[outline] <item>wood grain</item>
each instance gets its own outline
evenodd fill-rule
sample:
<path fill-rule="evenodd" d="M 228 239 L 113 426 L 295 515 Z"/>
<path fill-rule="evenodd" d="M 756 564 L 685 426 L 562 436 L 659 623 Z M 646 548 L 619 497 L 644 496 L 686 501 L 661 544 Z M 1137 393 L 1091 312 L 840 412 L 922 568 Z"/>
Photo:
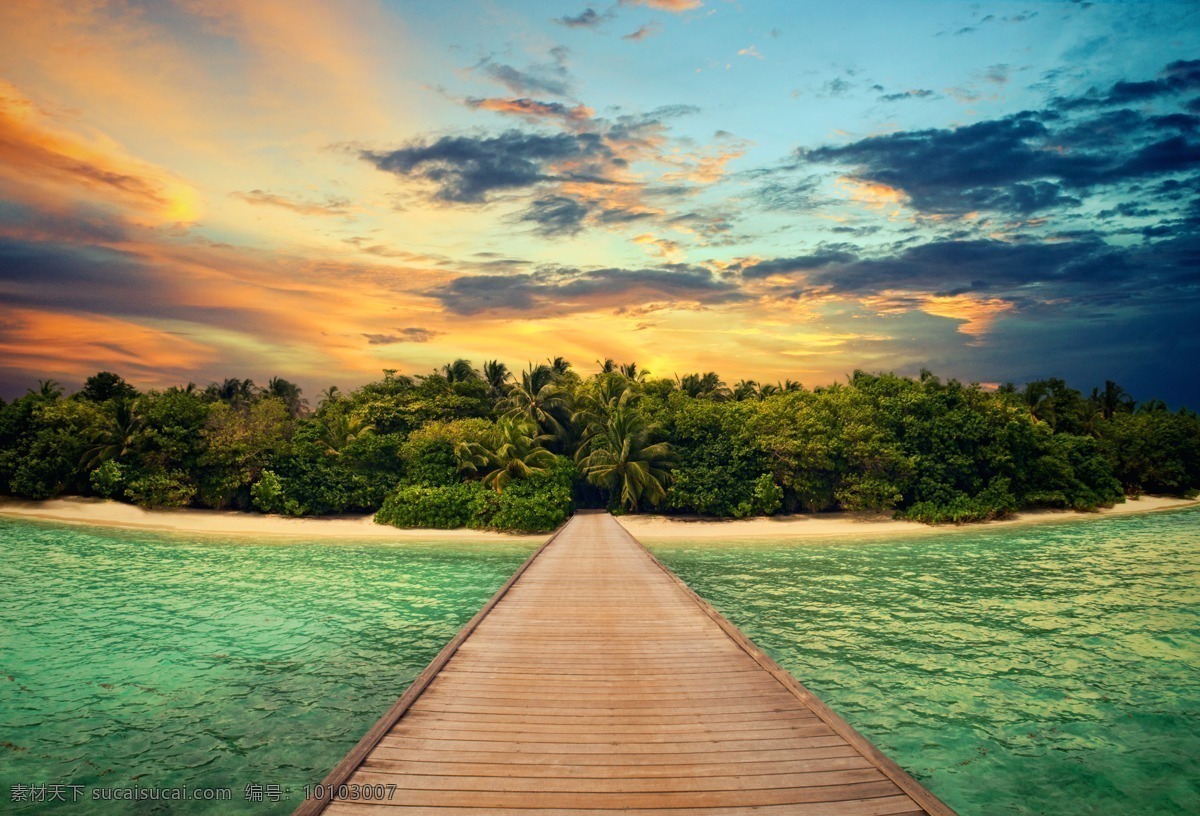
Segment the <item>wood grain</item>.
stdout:
<path fill-rule="evenodd" d="M 360 816 L 486 814 L 610 814 L 620 811 L 719 816 L 750 813 L 798 816 L 954 816 L 951 810 L 853 729 L 673 575 L 606 513 L 580 513 L 534 554 L 326 779 L 327 786 L 395 786 L 395 796 L 381 800 L 308 800 L 295 813 L 301 815 Z"/>

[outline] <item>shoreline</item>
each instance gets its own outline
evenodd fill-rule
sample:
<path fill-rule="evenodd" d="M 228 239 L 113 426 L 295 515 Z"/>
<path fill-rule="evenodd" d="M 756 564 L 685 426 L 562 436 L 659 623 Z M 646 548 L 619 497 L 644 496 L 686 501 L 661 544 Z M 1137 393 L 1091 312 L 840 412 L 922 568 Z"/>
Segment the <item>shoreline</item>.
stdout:
<path fill-rule="evenodd" d="M 296 518 L 231 511 L 189 508 L 149 510 L 110 500 L 76 497 L 36 501 L 2 497 L 0 501 L 0 517 L 21 518 L 71 524 L 197 534 L 394 541 L 452 540 L 458 542 L 543 542 L 548 535 L 521 535 L 466 529 L 404 529 L 375 524 L 371 515 L 342 517 Z M 932 526 L 910 521 L 896 520 L 885 514 L 843 512 L 727 520 L 652 515 L 618 516 L 617 521 L 636 538 L 649 541 L 694 540 L 797 539 L 929 535 L 1049 522 L 1076 521 L 1200 506 L 1200 500 L 1146 496 L 1095 512 L 1060 510 L 1028 511 L 1003 520 L 957 525 Z"/>
<path fill-rule="evenodd" d="M 332 517 L 290 517 L 233 511 L 193 508 L 149 509 L 110 500 L 81 497 L 68 497 L 39 501 L 0 497 L 0 518 L 14 518 L 80 525 L 177 533 L 187 533 L 237 537 L 260 536 L 291 538 L 390 541 L 396 542 L 440 540 L 483 543 L 495 542 L 540 543 L 547 537 L 542 535 L 523 535 L 468 529 L 399 528 L 374 523 L 372 515 Z"/>
<path fill-rule="evenodd" d="M 1047 509 L 1021 512 L 1007 519 L 961 524 L 928 525 L 918 522 L 894 519 L 889 515 L 881 513 L 839 511 L 827 513 L 726 520 L 656 515 L 620 516 L 616 518 L 630 534 L 643 541 L 711 540 L 715 539 L 742 540 L 784 540 L 934 535 L 1053 522 L 1078 521 L 1186 508 L 1200 506 L 1200 500 L 1155 496 L 1144 496 L 1137 499 L 1128 499 L 1122 504 L 1092 512 Z"/>

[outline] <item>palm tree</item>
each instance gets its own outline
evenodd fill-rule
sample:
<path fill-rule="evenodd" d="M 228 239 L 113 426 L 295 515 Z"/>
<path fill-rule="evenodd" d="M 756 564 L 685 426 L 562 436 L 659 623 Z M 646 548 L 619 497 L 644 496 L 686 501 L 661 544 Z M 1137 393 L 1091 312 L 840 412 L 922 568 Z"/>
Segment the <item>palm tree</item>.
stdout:
<path fill-rule="evenodd" d="M 319 438 L 324 443 L 329 454 L 336 455 L 349 443 L 373 431 L 373 425 L 365 420 L 360 416 L 344 409 L 330 412 L 322 418 L 319 428 Z"/>
<path fill-rule="evenodd" d="M 38 388 L 35 392 L 32 388 L 27 390 L 29 394 L 46 401 L 55 401 L 62 397 L 64 390 L 58 382 L 52 379 L 38 380 Z"/>
<path fill-rule="evenodd" d="M 716 401 L 724 401 L 730 399 L 733 395 L 730 390 L 715 372 L 708 372 L 702 375 L 697 373 L 685 375 L 677 380 L 680 390 L 697 399 L 710 399 Z"/>
<path fill-rule="evenodd" d="M 781 387 L 776 384 L 764 383 L 759 386 L 758 393 L 760 399 L 764 399 L 779 393 L 782 391 Z"/>
<path fill-rule="evenodd" d="M 617 365 L 611 358 L 607 358 L 602 361 L 596 361 L 600 366 L 600 373 L 605 374 L 611 373 L 617 370 Z"/>
<path fill-rule="evenodd" d="M 649 376 L 650 372 L 644 369 L 639 370 L 638 366 L 636 362 L 632 362 L 628 364 L 620 364 L 619 369 L 620 373 L 631 381 L 642 382 Z"/>
<path fill-rule="evenodd" d="M 612 411 L 604 423 L 590 428 L 576 456 L 583 473 L 591 483 L 608 489 L 618 495 L 621 503 L 636 513 L 643 500 L 655 505 L 664 498 L 670 478 L 669 469 L 674 459 L 667 443 L 652 443 L 651 438 L 657 429 L 647 424 L 638 411 L 627 406 L 620 406 Z"/>
<path fill-rule="evenodd" d="M 440 371 L 450 383 L 464 382 L 480 379 L 479 375 L 472 366 L 470 361 L 460 358 L 441 367 Z"/>
<path fill-rule="evenodd" d="M 482 482 L 499 493 L 513 481 L 535 474 L 542 474 L 553 464 L 555 456 L 543 446 L 555 438 L 551 435 L 539 433 L 537 425 L 529 420 L 516 417 L 504 417 L 499 420 L 491 438 L 482 443 L 461 442 L 454 448 L 461 470 L 487 470 Z"/>
<path fill-rule="evenodd" d="M 322 405 L 334 403 L 338 402 L 341 398 L 340 388 L 336 385 L 332 385 L 320 393 L 321 403 Z"/>
<path fill-rule="evenodd" d="M 803 386 L 800 382 L 787 379 L 780 385 L 780 390 L 783 392 L 798 392 L 803 390 Z"/>
<path fill-rule="evenodd" d="M 206 390 L 206 394 L 213 399 L 223 400 L 233 405 L 243 405 L 250 402 L 255 395 L 255 383 L 250 379 L 227 378 L 221 384 L 213 383 Z"/>
<path fill-rule="evenodd" d="M 91 439 L 92 445 L 84 454 L 82 464 L 88 468 L 99 465 L 108 459 L 120 459 L 130 452 L 142 427 L 142 419 L 134 410 L 133 399 L 113 400 L 109 405 L 104 422 L 96 431 Z"/>
<path fill-rule="evenodd" d="M 1107 379 L 1103 391 L 1097 388 L 1093 389 L 1090 400 L 1101 412 L 1104 419 L 1111 419 L 1117 412 L 1131 412 L 1135 410 L 1136 404 L 1127 392 L 1119 385 L 1113 381 Z"/>
<path fill-rule="evenodd" d="M 530 363 L 527 369 L 521 372 L 520 380 L 515 382 L 500 405 L 506 412 L 505 416 L 515 418 L 522 417 L 536 424 L 538 428 L 545 430 L 560 438 L 565 435 L 565 428 L 557 415 L 567 410 L 570 396 L 557 386 L 554 370 L 547 365 Z"/>
<path fill-rule="evenodd" d="M 576 396 L 576 409 L 571 417 L 572 426 L 584 429 L 585 437 L 590 428 L 603 426 L 613 412 L 619 408 L 633 408 L 640 396 L 631 386 L 629 381 L 625 376 L 612 373 L 600 375 L 584 390 Z"/>
<path fill-rule="evenodd" d="M 1041 421 L 1053 420 L 1053 402 L 1051 394 L 1046 381 L 1036 381 L 1028 383 L 1021 393 L 1022 400 L 1032 418 Z"/>
<path fill-rule="evenodd" d="M 738 401 L 742 401 L 759 397 L 758 388 L 758 383 L 753 380 L 741 379 L 733 388 L 733 398 Z"/>
<path fill-rule="evenodd" d="M 561 356 L 552 358 L 548 361 L 549 365 L 556 377 L 561 377 L 567 373 L 571 368 L 571 363 Z"/>
<path fill-rule="evenodd" d="M 289 414 L 293 417 L 298 417 L 304 410 L 306 403 L 301 396 L 301 390 L 299 386 L 285 379 L 277 377 L 271 377 L 263 394 L 281 399 L 287 407 Z"/>
<path fill-rule="evenodd" d="M 487 383 L 489 396 L 494 399 L 498 399 L 507 393 L 508 385 L 507 381 L 510 373 L 505 364 L 496 360 L 488 360 L 483 364 L 483 379 Z"/>

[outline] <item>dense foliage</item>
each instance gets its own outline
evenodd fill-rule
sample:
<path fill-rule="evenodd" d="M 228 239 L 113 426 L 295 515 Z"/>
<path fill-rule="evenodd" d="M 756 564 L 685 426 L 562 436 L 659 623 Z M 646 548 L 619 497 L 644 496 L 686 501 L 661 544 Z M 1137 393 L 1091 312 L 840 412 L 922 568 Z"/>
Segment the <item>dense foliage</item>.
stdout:
<path fill-rule="evenodd" d="M 460 359 L 427 376 L 407 377 L 393 371 L 347 395 L 329 387 L 311 409 L 296 385 L 277 377 L 260 389 L 250 379 L 140 393 L 113 372 L 100 372 L 71 397 L 50 380 L 0 409 L 0 492 L 35 499 L 71 494 L 102 496 L 153 507 L 193 506 L 300 515 L 375 512 L 377 521 L 398 526 L 543 531 L 559 526 L 578 504 L 634 512 L 649 508 L 727 518 L 840 509 L 885 512 L 928 523 L 963 522 L 999 517 L 1021 507 L 1098 508 L 1142 492 L 1193 496 L 1200 483 L 1200 416 L 1153 401 L 1138 405 L 1112 381 L 1087 396 L 1054 379 L 990 391 L 923 373 L 918 379 L 855 372 L 848 382 L 809 390 L 792 381 L 772 385 L 743 380 L 730 388 L 713 372 L 663 380 L 608 360 L 591 376 L 581 376 L 561 357 L 512 375 L 503 363 L 488 361 L 480 372 Z"/>

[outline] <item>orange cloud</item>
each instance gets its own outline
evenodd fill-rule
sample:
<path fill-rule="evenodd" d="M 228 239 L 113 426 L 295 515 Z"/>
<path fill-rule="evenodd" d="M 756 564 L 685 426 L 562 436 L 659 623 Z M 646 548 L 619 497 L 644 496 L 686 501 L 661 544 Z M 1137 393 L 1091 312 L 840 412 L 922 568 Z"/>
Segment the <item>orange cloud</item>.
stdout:
<path fill-rule="evenodd" d="M 58 377 L 80 379 L 99 370 L 116 368 L 129 373 L 143 384 L 163 386 L 174 384 L 202 365 L 212 354 L 211 347 L 174 332 L 150 327 L 126 320 L 95 315 L 64 314 L 29 310 L 12 310 L 5 313 L 5 325 L 0 332 L 0 352 L 7 366 L 30 371 L 32 377 Z"/>
<path fill-rule="evenodd" d="M 974 338 L 968 345 L 981 345 L 984 337 L 992 330 L 997 317 L 1016 308 L 1011 302 L 998 298 L 980 297 L 967 294 L 953 295 L 942 295 L 888 291 L 878 296 L 860 298 L 861 303 L 879 314 L 898 314 L 911 311 L 920 311 L 930 315 L 959 321 L 958 332 Z"/>
<path fill-rule="evenodd" d="M 57 198 L 84 199 L 115 206 L 126 213 L 132 220 L 150 224 L 194 222 L 200 215 L 199 197 L 194 189 L 165 170 L 129 156 L 113 140 L 97 135 L 89 138 L 57 126 L 27 98 L 9 83 L 0 82 L 0 176 L 7 192 L 25 200 L 51 201 Z"/>
<path fill-rule="evenodd" d="M 837 184 L 845 190 L 850 200 L 862 204 L 871 209 L 881 210 L 891 207 L 896 213 L 908 201 L 908 197 L 900 190 L 878 182 L 848 176 L 844 176 L 837 179 Z"/>
<path fill-rule="evenodd" d="M 253 205 L 267 205 L 279 207 L 304 215 L 330 216 L 347 215 L 350 211 L 350 202 L 344 198 L 329 199 L 324 203 L 316 203 L 293 199 L 256 189 L 248 192 L 239 192 L 231 193 L 232 196 Z"/>
<path fill-rule="evenodd" d="M 547 103 L 525 98 L 510 99 L 506 98 L 470 98 L 465 103 L 473 108 L 534 118 L 558 118 L 573 122 L 584 122 L 594 117 L 596 111 L 582 104 L 572 107 L 557 103 Z"/>
<path fill-rule="evenodd" d="M 682 12 L 702 7 L 704 3 L 700 0 L 621 0 L 621 5 L 643 6 L 649 8 L 673 12 Z"/>
<path fill-rule="evenodd" d="M 925 297 L 920 308 L 927 314 L 963 321 L 958 328 L 959 332 L 975 338 L 975 345 L 982 341 L 983 336 L 990 332 L 997 318 L 1001 315 L 1016 308 L 1012 303 L 998 298 L 983 298 L 966 295 L 942 296 L 935 295 Z"/>
<path fill-rule="evenodd" d="M 651 234 L 643 234 L 633 237 L 634 243 L 647 247 L 654 256 L 668 262 L 678 262 L 685 259 L 686 253 L 682 246 L 677 242 L 669 239 L 659 238 Z"/>

